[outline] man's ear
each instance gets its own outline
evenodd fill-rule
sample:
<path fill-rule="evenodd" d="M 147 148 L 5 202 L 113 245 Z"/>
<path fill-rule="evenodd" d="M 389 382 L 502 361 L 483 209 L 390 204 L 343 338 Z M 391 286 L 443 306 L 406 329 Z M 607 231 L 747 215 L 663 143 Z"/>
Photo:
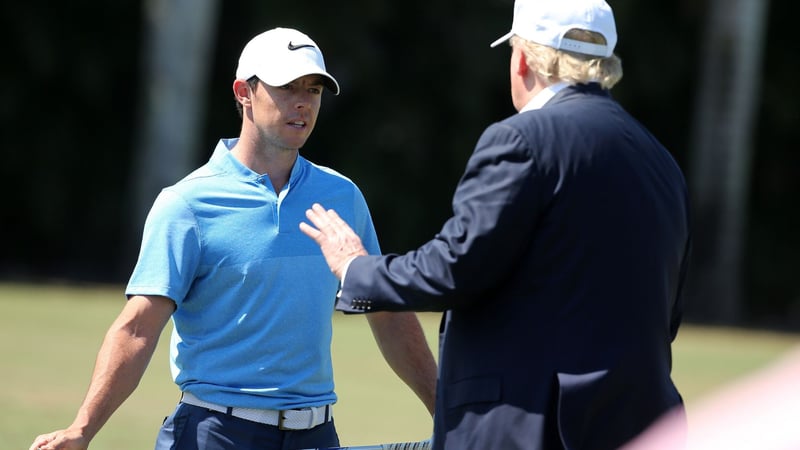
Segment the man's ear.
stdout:
<path fill-rule="evenodd" d="M 517 60 L 517 64 L 516 71 L 518 75 L 524 78 L 528 73 L 530 69 L 528 65 L 527 60 L 525 53 L 521 50 L 516 47 L 514 51 L 519 52 L 519 57 Z"/>
<path fill-rule="evenodd" d="M 235 97 L 239 103 L 245 106 L 251 106 L 251 92 L 250 86 L 247 81 L 238 79 L 233 81 L 233 90 Z"/>

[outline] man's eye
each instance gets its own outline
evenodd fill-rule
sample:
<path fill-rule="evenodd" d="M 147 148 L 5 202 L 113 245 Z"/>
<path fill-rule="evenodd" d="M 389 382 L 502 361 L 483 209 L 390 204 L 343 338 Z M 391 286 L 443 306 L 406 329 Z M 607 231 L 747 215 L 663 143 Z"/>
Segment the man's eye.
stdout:
<path fill-rule="evenodd" d="M 322 89 L 317 87 L 313 87 L 315 88 L 309 88 L 309 92 L 316 94 L 320 94 L 322 91 Z"/>

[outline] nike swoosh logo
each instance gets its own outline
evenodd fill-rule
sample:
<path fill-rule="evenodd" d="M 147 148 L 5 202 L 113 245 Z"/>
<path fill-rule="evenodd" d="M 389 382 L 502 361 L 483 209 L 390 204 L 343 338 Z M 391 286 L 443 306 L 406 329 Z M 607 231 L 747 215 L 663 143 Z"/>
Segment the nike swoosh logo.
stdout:
<path fill-rule="evenodd" d="M 310 44 L 304 44 L 296 45 L 294 44 L 290 41 L 288 45 L 288 49 L 292 51 L 307 47 L 314 48 L 314 46 Z"/>

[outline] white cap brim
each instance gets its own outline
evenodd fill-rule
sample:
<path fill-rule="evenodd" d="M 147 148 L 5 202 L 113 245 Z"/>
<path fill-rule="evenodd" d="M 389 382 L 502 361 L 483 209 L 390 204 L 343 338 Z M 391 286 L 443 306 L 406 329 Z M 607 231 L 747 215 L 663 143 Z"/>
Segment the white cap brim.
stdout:
<path fill-rule="evenodd" d="M 327 89 L 331 91 L 334 95 L 338 95 L 340 91 L 339 85 L 335 78 L 316 64 L 310 62 L 305 65 L 284 66 L 283 70 L 273 67 L 269 71 L 265 71 L 261 68 L 257 69 L 254 74 L 262 81 L 268 85 L 277 87 L 286 85 L 301 77 L 309 75 L 320 75 L 323 79 L 323 83 Z"/>
<path fill-rule="evenodd" d="M 490 44 L 490 47 L 495 47 L 508 40 L 515 34 L 512 30 L 505 35 L 496 40 Z"/>

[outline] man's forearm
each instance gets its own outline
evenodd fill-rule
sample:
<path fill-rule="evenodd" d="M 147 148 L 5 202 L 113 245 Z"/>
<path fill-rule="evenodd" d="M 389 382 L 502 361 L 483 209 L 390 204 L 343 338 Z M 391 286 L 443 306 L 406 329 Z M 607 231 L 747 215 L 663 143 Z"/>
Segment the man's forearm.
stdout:
<path fill-rule="evenodd" d="M 72 425 L 69 430 L 82 433 L 90 441 L 110 417 L 131 394 L 139 383 L 154 352 L 163 329 L 174 310 L 174 303 L 165 297 L 154 297 L 134 296 L 128 301 L 120 314 L 106 333 L 103 343 L 98 353 L 89 389 Z"/>
<path fill-rule="evenodd" d="M 30 449 L 85 450 L 91 441 L 109 418 L 136 388 L 153 354 L 162 331 L 175 308 L 175 303 L 166 297 L 150 296 L 133 296 L 128 301 L 120 314 L 108 330 L 98 353 L 90 385 L 83 402 L 72 424 L 67 428 L 40 435 L 35 438 Z"/>
<path fill-rule="evenodd" d="M 405 382 L 420 399 L 432 416 L 434 412 L 437 371 L 435 359 L 425 338 L 424 332 L 415 313 L 407 312 L 375 312 L 367 315 L 372 332 L 383 356 L 389 365 L 401 380 Z"/>
<path fill-rule="evenodd" d="M 132 336 L 127 329 L 119 329 L 116 323 L 107 333 L 98 355 L 89 388 L 75 419 L 70 428 L 81 431 L 88 440 L 92 439 L 110 417 L 133 392 L 141 379 L 155 349 L 157 340 Z"/>

